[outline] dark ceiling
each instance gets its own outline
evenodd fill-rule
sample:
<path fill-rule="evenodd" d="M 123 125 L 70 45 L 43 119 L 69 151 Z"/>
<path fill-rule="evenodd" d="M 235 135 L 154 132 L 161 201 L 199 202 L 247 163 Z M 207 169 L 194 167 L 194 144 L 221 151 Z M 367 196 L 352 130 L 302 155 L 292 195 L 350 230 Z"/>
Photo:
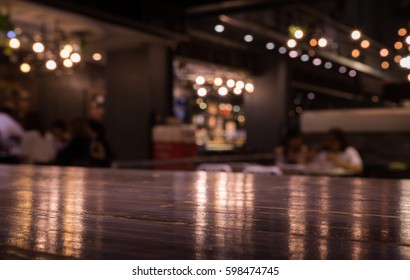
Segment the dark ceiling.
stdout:
<path fill-rule="evenodd" d="M 336 20 L 352 27 L 359 27 L 374 39 L 385 43 L 391 39 L 388 32 L 392 26 L 403 24 L 408 25 L 410 18 L 410 0 L 382 0 L 378 1 L 362 0 L 316 0 L 304 1 L 298 0 L 207 0 L 175 0 L 171 1 L 163 0 L 140 0 L 136 1 L 128 0 L 105 1 L 89 0 L 31 0 L 30 2 L 40 3 L 109 21 L 142 28 L 144 24 L 183 34 L 190 19 L 205 18 L 227 13 L 243 13 L 256 12 L 263 16 L 263 12 L 268 9 L 276 9 L 297 4 L 304 4 L 316 9 Z"/>
<path fill-rule="evenodd" d="M 237 62 L 242 60 L 255 61 L 249 55 L 266 53 L 265 43 L 271 41 L 284 46 L 289 35 L 287 31 L 290 25 L 306 26 L 306 30 L 314 37 L 314 32 L 326 34 L 332 41 L 326 53 L 314 53 L 324 60 L 356 70 L 363 74 L 358 91 L 369 91 L 380 94 L 380 89 L 371 90 L 372 86 L 388 82 L 397 82 L 406 79 L 408 73 L 403 71 L 392 59 L 398 55 L 408 55 L 407 46 L 400 51 L 396 51 L 393 46 L 398 37 L 397 30 L 401 27 L 410 27 L 410 0 L 313 0 L 309 1 L 285 0 L 232 0 L 228 1 L 180 0 L 169 1 L 165 0 L 146 0 L 138 1 L 124 0 L 108 1 L 86 0 L 32 0 L 30 1 L 55 7 L 93 17 L 100 20 L 133 28 L 171 41 L 186 53 L 195 50 L 202 55 L 204 59 L 210 61 L 216 57 L 221 57 L 220 61 L 234 60 Z M 353 60 L 350 51 L 357 46 L 349 38 L 349 32 L 356 28 L 362 31 L 364 38 L 370 40 L 372 46 L 368 49 L 361 49 L 363 56 Z M 388 70 L 382 70 L 380 66 L 383 60 L 378 53 L 383 47 L 392 51 L 388 61 L 391 66 Z M 223 34 L 216 34 L 213 28 L 217 23 L 222 23 L 229 28 Z M 243 38 L 247 31 L 255 35 L 255 40 L 250 44 L 244 43 Z M 300 54 L 310 51 L 308 45 Z M 225 52 L 219 50 L 225 47 Z M 345 84 L 343 79 L 340 84 Z M 319 77 L 318 83 L 322 82 Z"/>

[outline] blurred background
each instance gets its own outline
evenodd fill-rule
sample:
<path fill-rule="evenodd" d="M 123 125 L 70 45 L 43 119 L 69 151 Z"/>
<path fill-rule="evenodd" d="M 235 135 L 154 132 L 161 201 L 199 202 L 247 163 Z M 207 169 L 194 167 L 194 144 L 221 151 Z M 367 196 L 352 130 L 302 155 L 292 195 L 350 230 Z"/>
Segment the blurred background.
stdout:
<path fill-rule="evenodd" d="M 363 161 L 363 171 L 360 176 L 379 178 L 410 178 L 410 0 L 384 1 L 357 0 L 299 1 L 263 0 L 200 1 L 130 0 L 104 1 L 87 0 L 35 1 L 1 0 L 0 5 L 0 108 L 0 157 L 2 163 L 121 168 L 180 170 L 194 170 L 202 163 L 229 163 L 233 170 L 246 163 L 271 166 L 277 163 L 275 151 L 290 130 L 301 134 L 306 147 L 316 147 L 330 129 L 337 127 L 343 131 L 350 144 L 356 148 Z"/>

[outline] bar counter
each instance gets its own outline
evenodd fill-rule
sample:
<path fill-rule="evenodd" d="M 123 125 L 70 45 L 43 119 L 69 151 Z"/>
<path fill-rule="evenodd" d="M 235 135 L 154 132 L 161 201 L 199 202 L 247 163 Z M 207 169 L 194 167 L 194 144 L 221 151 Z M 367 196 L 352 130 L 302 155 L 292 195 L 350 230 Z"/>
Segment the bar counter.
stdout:
<path fill-rule="evenodd" d="M 182 259 L 406 259 L 410 259 L 410 181 L 314 176 L 281 176 L 226 173 L 141 170 L 97 169 L 0 165 L 0 259 Z"/>

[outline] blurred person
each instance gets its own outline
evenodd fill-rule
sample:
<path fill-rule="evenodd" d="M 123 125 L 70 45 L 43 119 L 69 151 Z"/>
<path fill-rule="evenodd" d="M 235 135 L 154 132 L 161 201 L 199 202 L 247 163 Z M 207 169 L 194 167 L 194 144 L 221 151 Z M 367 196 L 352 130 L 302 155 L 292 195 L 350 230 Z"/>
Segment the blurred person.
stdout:
<path fill-rule="evenodd" d="M 23 123 L 24 132 L 21 143 L 21 158 L 23 163 L 36 164 L 50 164 L 54 163 L 56 152 L 54 147 L 54 143 L 52 134 L 46 130 L 44 125 L 38 113 L 36 112 L 28 112 L 24 118 Z"/>
<path fill-rule="evenodd" d="M 313 160 L 313 163 L 331 167 L 339 167 L 344 169 L 355 174 L 359 174 L 363 172 L 363 164 L 362 159 L 358 151 L 352 146 L 347 142 L 344 132 L 340 129 L 334 128 L 329 130 L 324 137 L 324 141 L 322 149 L 319 151 Z"/>
<path fill-rule="evenodd" d="M 303 164 L 307 163 L 308 159 L 308 146 L 304 144 L 304 141 L 301 133 L 295 130 L 289 130 L 286 134 L 280 145 L 276 147 L 274 151 L 277 164 Z"/>
<path fill-rule="evenodd" d="M 52 122 L 50 129 L 50 131 L 53 137 L 54 147 L 57 153 L 67 146 L 68 143 L 71 137 L 70 134 L 67 122 L 61 119 L 57 119 Z"/>
<path fill-rule="evenodd" d="M 195 135 L 196 143 L 198 146 L 205 146 L 208 141 L 210 141 L 209 130 L 203 125 L 200 126 L 199 125 L 195 131 Z"/>
<path fill-rule="evenodd" d="M 91 161 L 90 165 L 93 167 L 110 167 L 114 158 L 114 156 L 111 147 L 108 142 L 105 135 L 105 129 L 102 123 L 95 119 L 89 119 L 88 123 L 90 130 L 91 136 L 90 151 Z"/>
<path fill-rule="evenodd" d="M 97 102 L 92 102 L 89 109 L 89 118 L 96 121 L 101 122 L 103 119 L 104 113 L 104 109 L 102 105 Z M 104 98 L 101 96 L 99 96 L 99 98 Z"/>
<path fill-rule="evenodd" d="M 69 166 L 90 166 L 92 160 L 90 150 L 91 141 L 92 141 L 91 135 L 91 131 L 88 124 L 86 120 L 82 118 L 74 118 L 69 124 L 69 128 L 70 138 L 67 143 L 57 154 L 56 162 L 58 165 Z"/>
<path fill-rule="evenodd" d="M 21 142 L 24 132 L 24 130 L 20 123 L 16 120 L 14 112 L 11 108 L 3 107 L 0 111 L 0 162 L 5 163 L 13 164 L 20 163 L 21 149 Z"/>

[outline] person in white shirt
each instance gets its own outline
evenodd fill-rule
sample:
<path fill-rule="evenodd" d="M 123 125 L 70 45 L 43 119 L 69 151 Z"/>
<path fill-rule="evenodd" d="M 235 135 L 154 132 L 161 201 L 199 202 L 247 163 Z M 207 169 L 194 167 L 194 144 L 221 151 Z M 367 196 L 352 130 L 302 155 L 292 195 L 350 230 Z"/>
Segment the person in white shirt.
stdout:
<path fill-rule="evenodd" d="M 24 127 L 25 131 L 22 138 L 21 145 L 21 155 L 23 163 L 34 164 L 51 164 L 54 162 L 56 154 L 53 137 L 51 133 L 46 131 L 42 123 L 38 114 L 34 112 L 31 112 L 26 115 L 24 123 Z"/>
<path fill-rule="evenodd" d="M 2 108 L 0 115 L 0 162 L 7 163 L 19 163 L 19 161 L 21 150 L 21 141 L 24 131 L 21 125 L 13 118 L 13 114 L 11 109 L 7 108 Z"/>
<path fill-rule="evenodd" d="M 323 149 L 317 154 L 314 160 L 314 163 L 326 166 L 333 167 L 337 167 L 342 168 L 351 173 L 358 174 L 363 173 L 363 162 L 361 157 L 357 149 L 350 145 L 348 143 L 342 130 L 335 128 L 329 131 L 325 136 Z"/>

